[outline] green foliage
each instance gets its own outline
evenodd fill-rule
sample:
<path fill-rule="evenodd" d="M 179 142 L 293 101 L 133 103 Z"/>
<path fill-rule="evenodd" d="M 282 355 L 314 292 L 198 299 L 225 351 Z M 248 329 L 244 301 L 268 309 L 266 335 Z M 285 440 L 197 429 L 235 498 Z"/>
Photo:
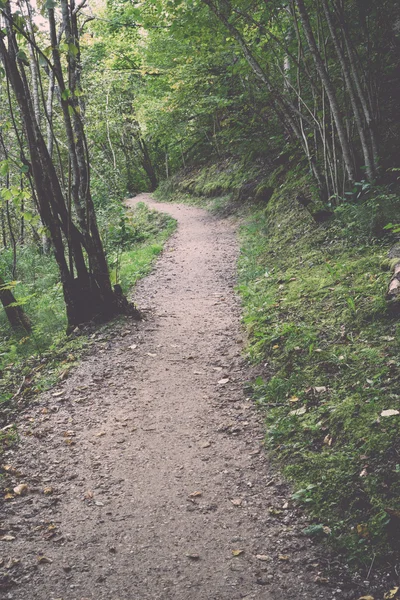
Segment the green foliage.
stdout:
<path fill-rule="evenodd" d="M 317 226 L 307 211 L 295 201 L 298 192 L 307 188 L 307 181 L 300 182 L 293 173 L 275 192 L 266 208 L 251 216 L 242 229 L 242 248 L 239 265 L 239 287 L 244 306 L 243 320 L 250 337 L 248 350 L 250 358 L 265 365 L 265 375 L 254 383 L 254 393 L 259 405 L 265 412 L 267 429 L 266 444 L 279 460 L 284 472 L 294 483 L 296 501 L 306 504 L 318 524 L 329 525 L 331 542 L 340 550 L 346 550 L 354 562 L 369 560 L 374 553 L 380 559 L 397 550 L 396 540 L 391 538 L 392 522 L 389 510 L 399 511 L 400 485 L 397 449 L 400 445 L 398 416 L 384 417 L 381 411 L 399 408 L 399 354 L 400 330 L 397 321 L 387 313 L 384 295 L 389 275 L 381 268 L 390 245 L 390 240 L 376 237 L 376 214 L 384 214 L 383 222 L 398 203 L 398 197 L 379 190 L 364 204 L 345 204 L 331 224 Z"/>

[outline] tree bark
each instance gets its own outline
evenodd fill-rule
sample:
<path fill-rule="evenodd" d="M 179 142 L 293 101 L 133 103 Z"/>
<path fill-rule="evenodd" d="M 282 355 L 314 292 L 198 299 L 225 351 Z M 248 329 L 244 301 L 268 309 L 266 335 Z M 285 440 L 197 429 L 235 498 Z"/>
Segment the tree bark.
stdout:
<path fill-rule="evenodd" d="M 370 182 L 374 181 L 376 175 L 374 166 L 374 162 L 371 153 L 367 137 L 362 120 L 361 114 L 357 102 L 356 95 L 349 67 L 347 63 L 338 39 L 337 35 L 328 6 L 327 0 L 322 0 L 322 4 L 329 30 L 331 34 L 332 41 L 340 63 L 351 104 L 362 148 L 366 171 L 368 179 Z"/>
<path fill-rule="evenodd" d="M 27 333 L 31 333 L 31 324 L 28 317 L 24 312 L 21 306 L 19 306 L 13 294 L 0 275 L 0 300 L 5 310 L 7 317 L 12 328 L 17 331 L 24 331 Z"/>
<path fill-rule="evenodd" d="M 336 127 L 346 169 L 349 180 L 352 184 L 356 180 L 356 176 L 353 163 L 349 141 L 333 85 L 331 81 L 325 65 L 317 46 L 305 5 L 303 0 L 295 0 L 306 39 L 318 73 L 328 98 L 332 112 Z"/>

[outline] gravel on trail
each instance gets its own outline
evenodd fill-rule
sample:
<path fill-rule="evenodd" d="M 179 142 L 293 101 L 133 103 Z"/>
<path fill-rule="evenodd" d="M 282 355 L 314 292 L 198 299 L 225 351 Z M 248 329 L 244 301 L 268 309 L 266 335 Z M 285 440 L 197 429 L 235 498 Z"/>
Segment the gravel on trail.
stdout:
<path fill-rule="evenodd" d="M 146 193 L 128 202 L 142 201 L 177 218 L 179 228 L 167 244 L 153 272 L 137 286 L 133 298 L 146 317 L 140 323 L 125 317 L 106 333 L 98 333 L 94 345 L 71 375 L 50 391 L 42 394 L 19 418 L 20 445 L 2 460 L 11 466 L 10 475 L 21 493 L 3 503 L 0 536 L 0 598 L 12 600 L 311 600 L 355 598 L 326 577 L 329 555 L 301 533 L 307 525 L 304 515 L 292 504 L 289 487 L 271 467 L 263 449 L 263 417 L 244 392 L 252 371 L 243 357 L 243 334 L 240 323 L 240 305 L 234 291 L 238 245 L 234 222 L 210 215 L 202 209 L 180 205 L 155 203 Z"/>

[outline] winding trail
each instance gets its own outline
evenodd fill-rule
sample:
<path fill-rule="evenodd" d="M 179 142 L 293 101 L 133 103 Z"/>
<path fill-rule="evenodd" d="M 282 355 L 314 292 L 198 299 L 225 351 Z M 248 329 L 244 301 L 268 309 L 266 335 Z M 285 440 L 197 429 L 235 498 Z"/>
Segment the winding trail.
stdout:
<path fill-rule="evenodd" d="M 300 532 L 305 526 L 303 516 L 291 505 L 289 489 L 270 468 L 264 454 L 262 418 L 244 394 L 244 384 L 251 374 L 243 358 L 239 306 L 234 290 L 238 247 L 234 225 L 193 207 L 154 203 L 149 195 L 142 195 L 129 202 L 144 201 L 178 219 L 178 231 L 169 242 L 153 273 L 138 284 L 134 299 L 147 317 L 140 323 L 127 319 L 107 332 L 100 332 L 89 355 L 66 381 L 45 395 L 21 417 L 19 449 L 9 452 L 6 461 L 23 474 L 15 482 L 27 482 L 29 492 L 4 504 L 3 533 L 15 539 L 0 542 L 5 572 L 0 589 L 0 598 L 19 600 L 267 600 L 351 598 L 325 583 L 323 572 L 327 562 Z"/>

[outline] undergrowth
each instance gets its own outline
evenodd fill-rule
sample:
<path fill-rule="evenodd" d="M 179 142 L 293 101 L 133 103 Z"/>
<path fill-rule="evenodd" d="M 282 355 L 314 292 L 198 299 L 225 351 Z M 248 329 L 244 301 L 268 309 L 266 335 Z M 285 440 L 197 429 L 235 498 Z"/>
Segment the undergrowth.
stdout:
<path fill-rule="evenodd" d="M 354 205 L 337 211 L 336 219 L 325 225 L 316 225 L 308 213 L 295 199 L 302 185 L 297 177 L 276 190 L 266 209 L 256 211 L 242 228 L 242 247 L 239 265 L 239 287 L 243 302 L 243 320 L 249 335 L 248 351 L 252 360 L 264 364 L 265 374 L 255 382 L 254 392 L 258 405 L 266 412 L 266 445 L 277 457 L 286 476 L 293 482 L 295 489 L 294 499 L 308 507 L 316 522 L 307 533 L 325 536 L 328 531 L 330 540 L 337 549 L 345 552 L 357 564 L 370 564 L 372 557 L 383 560 L 399 550 L 400 504 L 399 365 L 400 328 L 396 318 L 388 313 L 385 297 L 389 277 L 386 258 L 391 242 L 374 236 L 377 225 L 371 213 L 366 217 L 365 205 Z M 381 205 L 391 210 L 396 197 L 390 195 Z M 351 210 L 354 219 L 342 218 Z"/>
<path fill-rule="evenodd" d="M 67 324 L 61 286 L 55 262 L 51 255 L 45 256 L 32 246 L 19 248 L 17 264 L 17 279 L 13 286 L 14 294 L 31 320 L 33 326 L 31 335 L 18 335 L 11 329 L 4 312 L 0 311 L 0 428 L 11 421 L 16 411 L 34 395 L 47 389 L 66 376 L 68 372 L 77 362 L 83 350 L 89 346 L 91 338 L 84 330 L 77 335 L 67 336 L 65 332 Z M 139 204 L 130 214 L 119 204 L 115 203 L 106 211 L 100 211 L 99 222 L 110 269 L 112 284 L 119 283 L 127 294 L 137 281 L 150 271 L 155 258 L 161 253 L 164 243 L 174 230 L 177 223 L 170 216 L 148 209 L 145 204 Z M 11 272 L 12 258 L 10 250 L 3 250 L 0 254 L 1 271 L 6 274 L 8 281 L 12 280 Z M 11 427 L 0 433 L 0 456 L 3 450 L 16 441 L 15 428 Z M 91 334 L 93 329 L 87 328 Z"/>

